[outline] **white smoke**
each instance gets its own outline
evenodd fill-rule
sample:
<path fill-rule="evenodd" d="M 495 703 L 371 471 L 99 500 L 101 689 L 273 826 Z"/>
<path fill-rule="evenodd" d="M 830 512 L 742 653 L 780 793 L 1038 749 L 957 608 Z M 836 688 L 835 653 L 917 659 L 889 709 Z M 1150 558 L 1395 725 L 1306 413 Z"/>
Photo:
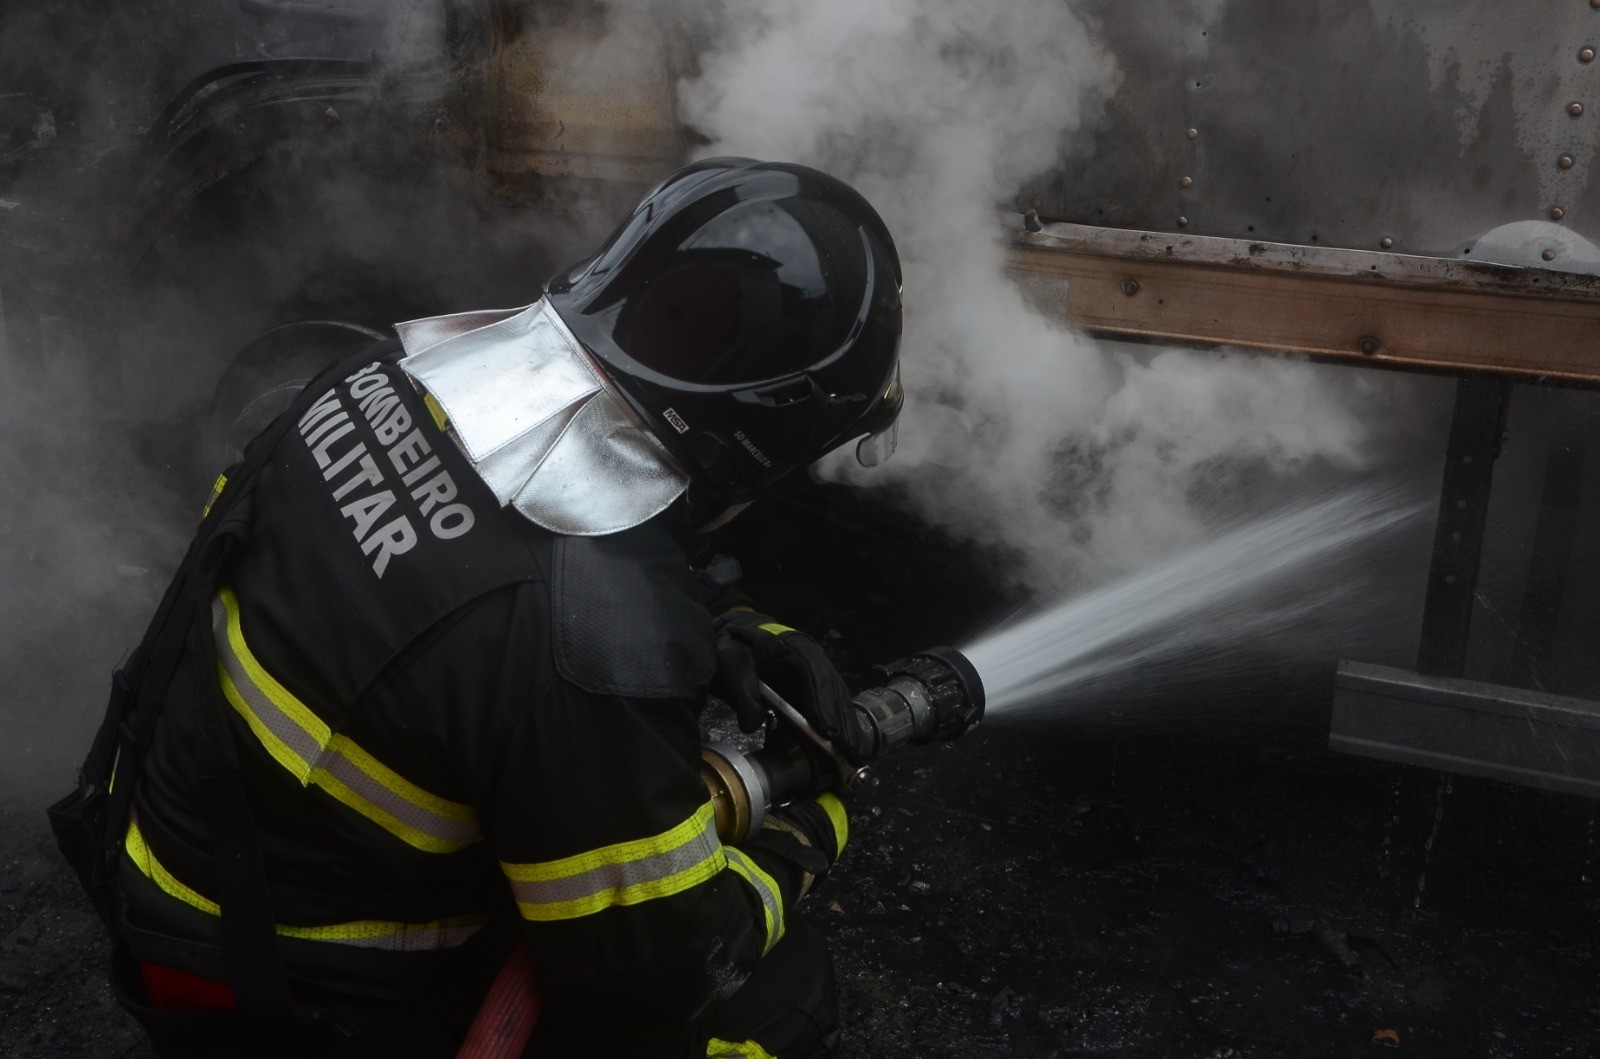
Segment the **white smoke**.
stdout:
<path fill-rule="evenodd" d="M 1404 400 L 1405 383 L 1281 358 L 1111 348 L 1032 311 L 1005 272 L 1006 250 L 998 213 L 1024 185 L 1084 149 L 1119 83 L 1119 71 L 1088 18 L 1069 0 L 812 0 L 806 4 L 698 6 L 691 17 L 671 2 L 659 9 L 702 38 L 698 75 L 679 86 L 683 117 L 712 141 L 704 153 L 792 160 L 814 165 L 853 183 L 882 211 L 898 243 L 906 271 L 904 362 L 908 399 L 898 456 L 883 470 L 863 473 L 836 459 L 824 473 L 903 486 L 927 515 L 974 539 L 1010 542 L 1025 558 L 1027 579 L 1041 586 L 1103 581 L 1210 534 L 1232 491 L 1325 468 L 1347 475 L 1364 467 L 1376 445 L 1370 425 Z"/>

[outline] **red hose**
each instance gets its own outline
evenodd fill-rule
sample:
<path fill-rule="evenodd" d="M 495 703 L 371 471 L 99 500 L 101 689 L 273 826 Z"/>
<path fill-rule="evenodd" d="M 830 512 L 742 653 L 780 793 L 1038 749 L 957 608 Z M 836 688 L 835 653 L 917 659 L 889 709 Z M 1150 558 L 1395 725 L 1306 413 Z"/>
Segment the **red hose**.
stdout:
<path fill-rule="evenodd" d="M 530 952 L 526 942 L 518 942 L 508 956 L 487 992 L 485 999 L 457 1054 L 457 1059 L 516 1059 L 521 1056 L 541 1013 L 542 1001 Z"/>

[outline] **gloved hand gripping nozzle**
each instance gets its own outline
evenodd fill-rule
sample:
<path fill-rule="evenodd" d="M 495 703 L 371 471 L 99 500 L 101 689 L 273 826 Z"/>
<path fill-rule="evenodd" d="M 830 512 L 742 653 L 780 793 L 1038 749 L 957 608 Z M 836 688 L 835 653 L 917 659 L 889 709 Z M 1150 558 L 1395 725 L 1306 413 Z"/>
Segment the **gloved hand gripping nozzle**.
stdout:
<path fill-rule="evenodd" d="M 789 704 L 764 683 L 760 691 L 778 721 L 764 747 L 748 753 L 716 742 L 702 750 L 702 774 L 715 806 L 718 833 L 724 843 L 736 844 L 759 830 L 769 809 L 799 798 L 813 797 L 836 786 L 852 787 L 866 770 L 849 762 Z M 959 651 L 937 646 L 878 669 L 883 681 L 851 698 L 850 720 L 871 749 L 867 761 L 877 761 L 903 745 L 953 740 L 977 727 L 984 713 L 984 692 L 978 672 Z"/>

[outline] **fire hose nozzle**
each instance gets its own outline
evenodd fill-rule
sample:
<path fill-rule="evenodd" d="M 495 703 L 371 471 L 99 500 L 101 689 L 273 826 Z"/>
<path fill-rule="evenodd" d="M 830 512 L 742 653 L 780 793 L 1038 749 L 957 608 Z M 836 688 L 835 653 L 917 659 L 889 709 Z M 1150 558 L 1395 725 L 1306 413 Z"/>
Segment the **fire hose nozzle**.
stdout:
<path fill-rule="evenodd" d="M 952 740 L 970 731 L 980 723 L 986 706 L 981 678 L 968 659 L 954 648 L 934 647 L 878 669 L 883 683 L 860 693 L 852 699 L 860 724 L 874 736 L 873 761 L 906 743 L 919 744 Z"/>
<path fill-rule="evenodd" d="M 757 831 L 770 808 L 838 786 L 852 786 L 863 770 L 850 763 L 788 703 L 764 684 L 760 687 L 778 719 L 797 737 L 747 753 L 719 743 L 703 747 L 701 777 L 710 791 L 721 841 L 733 845 Z M 954 740 L 975 728 L 983 717 L 985 701 L 981 679 L 968 658 L 950 647 L 935 647 L 877 669 L 883 682 L 853 696 L 851 717 L 869 737 L 872 748 L 869 761 L 877 761 L 902 745 Z"/>

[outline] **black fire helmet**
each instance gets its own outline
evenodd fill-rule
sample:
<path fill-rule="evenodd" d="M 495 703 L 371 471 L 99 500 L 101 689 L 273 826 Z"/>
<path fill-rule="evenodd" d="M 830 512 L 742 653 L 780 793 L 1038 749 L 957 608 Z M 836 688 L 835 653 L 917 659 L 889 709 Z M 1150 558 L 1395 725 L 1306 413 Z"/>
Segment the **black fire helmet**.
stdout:
<path fill-rule="evenodd" d="M 693 480 L 731 502 L 747 501 L 785 475 L 858 436 L 857 458 L 869 466 L 893 452 L 895 421 L 903 404 L 898 365 L 902 275 L 893 241 L 881 217 L 859 193 L 836 178 L 802 165 L 718 157 L 682 168 L 649 192 L 592 259 L 551 280 L 545 293 L 553 308 Z"/>

